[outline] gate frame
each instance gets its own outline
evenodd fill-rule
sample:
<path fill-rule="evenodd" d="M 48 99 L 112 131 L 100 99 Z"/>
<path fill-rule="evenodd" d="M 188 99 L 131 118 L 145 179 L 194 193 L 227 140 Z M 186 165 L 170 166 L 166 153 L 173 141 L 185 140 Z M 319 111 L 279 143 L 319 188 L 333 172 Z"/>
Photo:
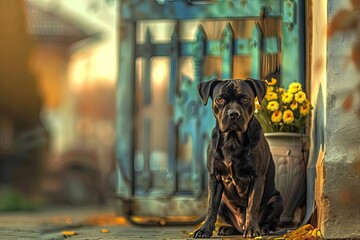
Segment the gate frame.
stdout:
<path fill-rule="evenodd" d="M 117 113 L 116 130 L 116 158 L 118 163 L 117 174 L 117 211 L 130 217 L 136 213 L 136 205 L 150 206 L 152 201 L 160 202 L 169 201 L 168 197 L 162 198 L 136 197 L 134 184 L 135 174 L 134 160 L 135 154 L 135 111 L 135 103 L 134 99 L 135 87 L 135 62 L 137 57 L 144 57 L 149 58 L 153 57 L 151 49 L 155 44 L 151 44 L 151 34 L 147 32 L 144 44 L 136 44 L 136 27 L 137 21 L 148 20 L 222 20 L 261 19 L 265 13 L 268 18 L 282 18 L 282 35 L 279 49 L 282 53 L 281 72 L 282 85 L 286 87 L 290 82 L 297 81 L 305 85 L 305 42 L 304 25 L 298 23 L 304 23 L 305 14 L 304 12 L 305 4 L 303 0 L 212 0 L 204 4 L 196 4 L 195 0 L 174 1 L 170 0 L 120 0 L 120 47 L 119 76 L 117 90 L 116 109 Z M 270 40 L 262 42 L 255 43 L 252 56 L 257 58 L 257 63 L 261 66 L 260 51 L 264 51 L 267 47 L 276 49 L 276 40 Z M 200 82 L 204 80 L 201 68 L 201 60 L 197 65 L 195 59 L 204 57 L 191 52 L 192 47 L 179 47 L 193 56 L 195 71 L 195 81 Z M 174 197 L 170 200 L 176 202 L 193 201 L 196 206 L 206 206 L 206 199 L 203 193 L 189 198 Z M 232 70 L 230 64 L 225 64 L 222 73 L 222 78 L 230 78 Z M 225 43 L 229 43 L 234 40 L 230 26 L 225 33 Z M 174 31 L 169 46 L 178 50 L 176 30 Z M 223 59 L 229 59 L 229 55 L 234 56 L 231 51 L 237 47 L 235 39 L 233 49 L 223 52 Z M 177 78 L 177 67 L 171 64 L 170 76 Z M 169 102 L 175 104 L 174 93 L 169 95 Z M 252 71 L 250 77 L 259 78 L 259 72 Z M 178 58 L 179 54 L 165 55 L 172 59 Z M 202 35 L 198 33 L 197 42 L 203 42 Z M 261 29 L 254 33 L 261 40 Z M 167 215 L 169 211 L 165 210 L 159 215 Z M 192 223 L 201 221 L 201 217 Z M 196 41 L 188 44 L 196 45 Z M 147 56 L 138 54 L 144 52 Z M 197 29 L 199 33 L 203 30 Z M 221 40 L 217 40 L 221 45 Z M 256 62 L 252 58 L 252 63 Z"/>

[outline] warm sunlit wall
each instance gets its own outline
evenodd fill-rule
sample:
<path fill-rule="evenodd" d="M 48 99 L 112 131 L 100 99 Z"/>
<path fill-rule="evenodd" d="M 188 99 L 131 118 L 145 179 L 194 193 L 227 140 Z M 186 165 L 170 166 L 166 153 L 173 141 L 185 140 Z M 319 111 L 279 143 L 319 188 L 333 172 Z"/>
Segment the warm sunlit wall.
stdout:
<path fill-rule="evenodd" d="M 317 168 L 316 192 L 318 224 L 325 238 L 360 238 L 360 209 L 359 204 L 360 194 L 359 156 L 360 137 L 359 93 L 357 89 L 360 85 L 360 77 L 351 58 L 351 54 L 359 32 L 354 31 L 338 32 L 330 36 L 324 36 L 327 28 L 339 11 L 346 9 L 352 12 L 358 11 L 359 0 L 347 1 L 332 0 L 322 1 L 313 0 L 314 19 L 313 32 L 314 54 L 313 71 L 313 92 L 316 103 L 313 129 L 316 133 L 317 140 L 322 140 L 324 154 L 320 151 Z M 341 27 L 346 16 L 341 17 L 336 19 L 336 25 Z M 322 95 L 319 94 L 322 89 Z"/>
<path fill-rule="evenodd" d="M 104 84 L 108 84 L 114 86 L 116 81 L 117 73 L 117 46 L 115 33 L 112 33 L 103 40 L 98 43 L 92 44 L 76 51 L 71 55 L 69 63 L 69 72 L 68 76 L 69 84 L 71 91 L 80 91 L 82 87 L 87 86 L 94 86 L 99 83 Z"/>
<path fill-rule="evenodd" d="M 69 169 L 75 166 L 96 174 L 94 185 L 89 184 L 89 191 L 94 198 L 105 197 L 113 184 L 110 181 L 114 167 L 113 159 L 115 132 L 115 84 L 118 73 L 117 52 L 117 1 L 79 0 L 26 0 L 32 5 L 38 9 L 41 16 L 31 23 L 42 32 L 30 31 L 34 38 L 36 47 L 33 52 L 30 65 L 38 80 L 38 86 L 44 104 L 41 113 L 41 118 L 48 131 L 50 142 L 48 168 L 51 173 L 56 172 L 62 182 L 66 180 L 62 170 L 67 174 L 73 174 Z M 66 191 L 66 188 L 53 187 L 54 179 L 45 185 L 45 191 L 54 192 Z M 86 172 L 82 171 L 82 177 L 74 180 L 70 177 L 70 182 L 85 181 L 84 190 L 88 185 Z M 71 194 L 65 198 L 75 197 Z M 88 199 L 82 199 L 86 201 L 93 201 Z"/>
<path fill-rule="evenodd" d="M 31 66 L 37 76 L 39 83 L 39 87 L 44 104 L 42 111 L 42 118 L 46 125 L 52 138 L 51 145 L 51 150 L 55 153 L 60 153 L 74 147 L 76 141 L 79 141 L 78 131 L 91 133 L 93 126 L 89 128 L 89 122 L 83 123 L 78 105 L 78 98 L 84 95 L 88 91 L 95 92 L 98 87 L 110 89 L 115 89 L 115 85 L 117 74 L 116 4 L 108 5 L 104 4 L 96 5 L 100 8 L 92 10 L 91 6 L 96 1 L 70 1 L 66 0 L 59 2 L 52 0 L 31 0 L 32 4 L 45 11 L 51 12 L 62 19 L 66 19 L 67 23 L 88 33 L 89 37 L 83 40 L 70 45 L 64 44 L 37 42 L 36 47 L 31 60 Z M 53 12 L 56 4 L 60 5 L 56 8 L 60 11 Z M 106 97 L 103 93 L 99 93 L 99 96 Z M 94 136 L 89 136 L 89 139 Z"/>
<path fill-rule="evenodd" d="M 49 130 L 48 133 L 51 139 L 50 146 L 51 151 L 58 152 L 65 148 L 65 142 L 69 142 L 73 137 L 73 131 L 64 131 L 64 126 L 69 126 L 68 119 L 71 113 L 67 107 L 73 98 L 67 95 L 67 81 L 68 59 L 68 54 L 67 47 L 60 44 L 51 44 L 37 43 L 32 55 L 30 63 L 31 68 L 37 77 L 38 85 L 43 103 L 41 114 L 41 118 L 47 129 Z"/>
<path fill-rule="evenodd" d="M 47 125 L 51 129 L 50 134 L 52 138 L 51 145 L 51 149 L 55 152 L 60 152 L 64 150 L 73 143 L 76 138 L 74 129 L 77 120 L 76 115 L 77 115 L 75 107 L 76 101 L 76 95 L 81 93 L 85 88 L 95 88 L 99 85 L 114 85 L 116 74 L 116 67 L 114 54 L 112 42 L 109 40 L 107 41 L 94 44 L 96 46 L 89 46 L 72 53 L 65 47 L 60 45 L 53 45 L 37 44 L 31 60 L 31 66 L 37 76 L 39 87 L 44 105 L 42 111 L 42 115 Z"/>
<path fill-rule="evenodd" d="M 309 37 L 308 41 L 310 46 L 310 57 L 308 60 L 310 64 L 308 67 L 310 71 L 310 77 L 311 101 L 314 108 L 312 116 L 311 132 L 312 142 L 310 146 L 310 165 L 315 169 L 315 164 L 317 164 L 316 170 L 315 199 L 316 205 L 317 205 L 319 228 L 322 228 L 321 224 L 323 221 L 325 208 L 323 208 L 324 204 L 323 193 L 323 172 L 322 168 L 324 159 L 325 143 L 324 143 L 326 108 L 326 64 L 327 42 L 327 1 L 308 1 L 309 5 L 309 15 L 312 20 L 308 33 Z"/>
<path fill-rule="evenodd" d="M 42 100 L 44 105 L 43 107 L 47 109 L 53 109 L 59 107 L 60 102 L 62 101 L 64 84 L 66 79 L 67 63 L 66 49 L 60 45 L 55 45 L 37 44 L 33 52 L 30 63 L 31 68 L 37 76 L 39 89 L 41 92 Z"/>

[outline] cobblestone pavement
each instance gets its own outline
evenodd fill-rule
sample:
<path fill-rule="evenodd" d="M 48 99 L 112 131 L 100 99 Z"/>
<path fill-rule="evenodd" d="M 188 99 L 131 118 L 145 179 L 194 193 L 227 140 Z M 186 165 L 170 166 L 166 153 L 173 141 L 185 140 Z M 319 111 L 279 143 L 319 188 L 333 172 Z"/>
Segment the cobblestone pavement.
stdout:
<path fill-rule="evenodd" d="M 106 228 L 111 232 L 107 233 L 100 233 L 103 228 L 95 227 L 85 227 L 78 230 L 78 234 L 71 237 L 71 239 L 89 239 L 93 240 L 98 239 L 189 239 L 188 231 L 191 231 L 191 228 L 174 227 L 151 227 L 142 228 L 130 226 L 111 226 Z M 41 239 L 63 239 L 63 235 L 60 233 L 44 234 Z"/>
<path fill-rule="evenodd" d="M 172 227 L 168 226 L 146 227 L 135 226 L 128 223 L 124 217 L 115 216 L 115 208 L 110 206 L 66 207 L 48 207 L 38 211 L 30 212 L 0 212 L 0 240 L 11 240 L 15 239 L 19 240 L 34 239 L 50 240 L 73 239 L 95 240 L 102 239 L 124 239 L 128 240 L 137 239 L 191 239 L 191 234 L 197 226 L 180 226 Z M 210 239 L 244 239 L 240 236 L 235 236 L 223 238 L 214 236 Z M 270 239 L 276 239 L 275 235 Z"/>
<path fill-rule="evenodd" d="M 38 229 L 32 229 L 20 227 L 8 228 L 0 228 L 0 239 L 41 239 L 48 240 L 75 239 L 86 239 L 90 240 L 101 239 L 190 239 L 188 232 L 192 230 L 191 228 L 187 227 L 186 228 L 180 227 L 150 227 L 142 228 L 130 226 L 103 226 L 99 227 L 93 226 L 73 227 L 69 227 L 61 229 L 59 228 L 44 232 Z M 62 233 L 66 230 L 68 232 L 72 232 L 76 235 L 65 235 Z M 110 231 L 107 233 L 101 233 L 102 228 Z"/>
<path fill-rule="evenodd" d="M 161 227 L 140 227 L 132 225 L 126 222 L 124 218 L 115 216 L 114 209 L 109 205 L 104 207 L 61 207 L 49 208 L 33 212 L 24 212 L 0 213 L 0 239 L 42 239 L 46 240 L 75 239 L 151 239 L 189 239 L 189 233 L 195 229 L 195 226 Z"/>

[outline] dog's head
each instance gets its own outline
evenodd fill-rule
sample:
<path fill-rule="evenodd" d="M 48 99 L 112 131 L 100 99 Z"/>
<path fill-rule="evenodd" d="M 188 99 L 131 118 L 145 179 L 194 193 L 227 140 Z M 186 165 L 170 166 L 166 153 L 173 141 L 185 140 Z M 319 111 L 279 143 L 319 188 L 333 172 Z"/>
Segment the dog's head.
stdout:
<path fill-rule="evenodd" d="M 213 113 L 218 123 L 219 128 L 221 132 L 237 131 L 244 132 L 247 130 L 249 121 L 252 119 L 255 109 L 255 105 L 254 100 L 257 96 L 260 104 L 265 95 L 267 86 L 266 81 L 252 79 L 240 80 L 241 79 L 233 80 L 223 80 L 215 79 L 210 81 L 201 83 L 198 86 L 198 92 L 205 106 L 206 105 L 209 97 L 212 99 L 212 105 Z"/>

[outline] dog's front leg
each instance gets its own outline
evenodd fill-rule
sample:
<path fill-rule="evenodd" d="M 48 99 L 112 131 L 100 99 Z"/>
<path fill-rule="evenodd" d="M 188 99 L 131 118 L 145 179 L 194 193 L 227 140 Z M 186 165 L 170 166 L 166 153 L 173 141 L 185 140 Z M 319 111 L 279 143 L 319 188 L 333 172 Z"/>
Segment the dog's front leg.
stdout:
<path fill-rule="evenodd" d="M 214 173 L 209 176 L 208 193 L 208 209 L 206 218 L 204 224 L 197 230 L 195 232 L 193 236 L 195 238 L 207 238 L 211 237 L 213 232 L 215 228 L 215 224 L 217 217 L 217 215 L 220 204 L 223 191 L 223 187 L 222 182 L 218 181 Z"/>
<path fill-rule="evenodd" d="M 246 210 L 246 214 L 245 229 L 243 236 L 249 238 L 255 237 L 261 235 L 258 219 L 261 200 L 262 198 L 265 182 L 265 177 L 262 177 L 258 176 L 254 178 L 253 186 L 250 192 L 248 200 L 248 206 Z"/>

